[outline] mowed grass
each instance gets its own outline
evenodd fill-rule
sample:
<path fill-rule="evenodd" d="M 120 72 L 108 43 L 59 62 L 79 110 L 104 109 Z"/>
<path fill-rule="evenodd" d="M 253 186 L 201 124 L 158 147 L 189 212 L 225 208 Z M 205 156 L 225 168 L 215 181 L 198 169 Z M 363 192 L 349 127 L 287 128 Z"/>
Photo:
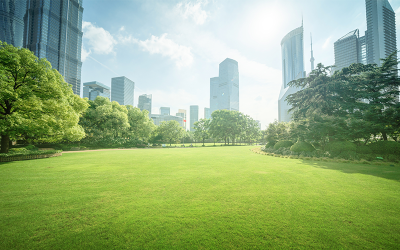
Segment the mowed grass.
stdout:
<path fill-rule="evenodd" d="M 356 164 L 306 161 L 273 157 L 252 153 L 249 149 L 254 147 L 243 146 L 239 147 L 220 147 L 122 150 L 70 153 L 54 158 L 6 163 L 0 164 L 0 249 L 233 249 L 302 248 L 397 249 L 400 245 L 400 168 L 396 166 L 381 166 Z"/>

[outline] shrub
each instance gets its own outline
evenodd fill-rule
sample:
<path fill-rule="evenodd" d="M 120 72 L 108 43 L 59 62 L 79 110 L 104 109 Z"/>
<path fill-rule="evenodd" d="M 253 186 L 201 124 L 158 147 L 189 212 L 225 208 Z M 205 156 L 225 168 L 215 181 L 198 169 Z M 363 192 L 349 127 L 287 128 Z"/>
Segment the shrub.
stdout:
<path fill-rule="evenodd" d="M 13 153 L 21 153 L 27 151 L 27 149 L 25 148 L 10 148 L 9 151 Z"/>
<path fill-rule="evenodd" d="M 363 145 L 362 146 L 358 146 L 356 149 L 356 152 L 359 154 L 371 154 L 372 152 L 371 148 L 367 146 Z"/>
<path fill-rule="evenodd" d="M 267 148 L 274 147 L 274 145 L 277 143 L 272 142 L 268 142 L 265 147 Z"/>
<path fill-rule="evenodd" d="M 29 145 L 24 148 L 27 150 L 29 150 L 34 151 L 39 149 L 33 145 Z"/>
<path fill-rule="evenodd" d="M 335 155 L 339 154 L 343 152 L 355 152 L 356 150 L 356 145 L 350 142 L 344 141 L 334 141 L 336 142 L 332 142 L 328 143 L 325 149 L 331 153 L 335 154 Z"/>
<path fill-rule="evenodd" d="M 291 151 L 296 152 L 311 152 L 315 150 L 315 148 L 309 143 L 301 141 L 300 141 L 298 142 L 297 142 L 293 145 L 290 148 Z"/>
<path fill-rule="evenodd" d="M 371 143 L 369 146 L 373 153 L 376 154 L 388 154 L 399 155 L 400 153 L 400 143 L 398 143 L 394 141 L 379 141 L 377 142 Z"/>
<path fill-rule="evenodd" d="M 274 150 L 275 148 L 276 150 L 283 147 L 285 148 L 289 148 L 294 144 L 290 141 L 285 140 L 277 142 L 274 146 Z"/>

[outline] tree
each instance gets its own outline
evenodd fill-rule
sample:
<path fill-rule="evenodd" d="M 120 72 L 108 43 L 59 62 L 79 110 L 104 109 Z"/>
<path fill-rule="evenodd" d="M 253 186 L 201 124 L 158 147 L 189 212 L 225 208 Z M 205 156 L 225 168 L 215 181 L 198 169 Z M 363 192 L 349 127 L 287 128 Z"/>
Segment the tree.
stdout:
<path fill-rule="evenodd" d="M 57 70 L 51 68 L 50 63 L 45 59 L 39 59 L 30 51 L 26 49 L 14 47 L 3 42 L 0 42 L 0 119 L 1 153 L 7 153 L 9 149 L 9 143 L 10 139 L 23 138 L 34 141 L 53 142 L 64 140 L 77 141 L 85 136 L 84 130 L 78 124 L 80 115 L 86 110 L 88 106 L 87 102 L 78 96 L 73 94 L 72 88 L 64 80 Z"/>
<path fill-rule="evenodd" d="M 162 122 L 156 129 L 156 131 L 157 135 L 161 137 L 163 141 L 170 143 L 171 147 L 172 143 L 178 141 L 182 136 L 184 132 L 184 129 L 180 126 L 179 122 L 172 120 L 173 121 Z"/>
<path fill-rule="evenodd" d="M 200 119 L 200 120 L 194 123 L 194 127 L 195 131 L 194 133 L 196 137 L 201 139 L 203 143 L 203 147 L 204 146 L 204 142 L 206 138 L 207 140 L 209 136 L 208 129 L 209 131 L 210 119 Z"/>
<path fill-rule="evenodd" d="M 127 134 L 130 127 L 128 120 L 128 111 L 125 106 L 121 105 L 117 102 L 112 102 L 106 97 L 97 96 L 94 101 L 88 101 L 90 106 L 84 114 L 80 122 L 88 136 L 85 140 L 91 142 L 112 140 L 115 138 L 119 138 Z"/>
<path fill-rule="evenodd" d="M 131 138 L 137 139 L 139 140 L 146 141 L 149 139 L 152 132 L 155 128 L 155 126 L 153 120 L 149 118 L 148 111 L 146 110 L 141 111 L 139 108 L 130 106 L 131 105 L 127 105 L 128 114 L 128 121 L 130 125 L 129 129 L 128 130 L 128 136 Z"/>

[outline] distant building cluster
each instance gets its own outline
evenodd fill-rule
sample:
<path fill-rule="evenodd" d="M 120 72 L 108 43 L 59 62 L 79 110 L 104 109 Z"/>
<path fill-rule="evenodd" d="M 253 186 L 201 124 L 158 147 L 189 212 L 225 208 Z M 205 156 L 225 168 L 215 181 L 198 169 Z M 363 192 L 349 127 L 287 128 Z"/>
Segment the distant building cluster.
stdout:
<path fill-rule="evenodd" d="M 365 0 L 366 8 L 366 13 L 367 29 L 364 36 L 360 36 L 358 29 L 351 31 L 339 39 L 334 44 L 334 50 L 335 64 L 334 71 L 338 71 L 354 63 L 371 64 L 376 64 L 381 67 L 381 59 L 387 58 L 388 56 L 397 51 L 396 38 L 396 34 L 395 13 L 388 0 Z M 279 121 L 289 122 L 291 118 L 289 111 L 291 107 L 285 100 L 287 96 L 300 90 L 301 89 L 288 86 L 289 82 L 306 76 L 304 69 L 303 50 L 304 52 L 303 37 L 303 25 L 300 27 L 290 32 L 283 38 L 281 43 L 282 61 L 282 85 L 278 101 L 278 117 Z M 311 41 L 311 70 L 314 70 L 314 60 Z"/>

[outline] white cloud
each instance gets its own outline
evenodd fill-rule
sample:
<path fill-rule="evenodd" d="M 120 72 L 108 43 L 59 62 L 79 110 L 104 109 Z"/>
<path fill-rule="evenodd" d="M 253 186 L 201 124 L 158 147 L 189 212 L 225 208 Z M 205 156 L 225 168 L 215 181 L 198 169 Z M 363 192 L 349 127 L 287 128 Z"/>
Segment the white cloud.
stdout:
<path fill-rule="evenodd" d="M 81 60 L 83 63 L 90 54 L 91 54 L 91 50 L 87 51 L 88 50 L 85 50 L 84 46 L 82 46 L 81 55 Z"/>
<path fill-rule="evenodd" d="M 193 55 L 191 51 L 191 48 L 186 46 L 180 45 L 168 38 L 166 33 L 159 37 L 151 35 L 151 38 L 143 41 L 135 38 L 131 36 L 123 37 L 125 36 L 119 36 L 118 38 L 121 43 L 131 43 L 138 44 L 143 50 L 148 52 L 151 54 L 159 54 L 168 57 L 175 62 L 178 68 L 189 66 L 193 63 Z"/>
<path fill-rule="evenodd" d="M 114 52 L 114 47 L 117 43 L 117 42 L 109 32 L 104 29 L 100 27 L 96 27 L 93 23 L 83 21 L 82 30 L 83 28 L 83 38 L 87 41 L 86 45 L 87 44 L 89 48 L 89 51 L 92 51 L 97 54 L 109 54 Z"/>
<path fill-rule="evenodd" d="M 332 37 L 331 35 L 330 37 L 328 37 L 322 47 L 324 49 L 326 49 L 330 43 L 330 41 Z"/>
<path fill-rule="evenodd" d="M 181 2 L 176 5 L 176 8 L 183 18 L 186 19 L 191 18 L 196 24 L 201 25 L 205 22 L 208 16 L 207 12 L 201 8 L 206 5 L 207 5 L 208 1 L 200 1 L 200 0 L 195 3 L 191 2 Z"/>

